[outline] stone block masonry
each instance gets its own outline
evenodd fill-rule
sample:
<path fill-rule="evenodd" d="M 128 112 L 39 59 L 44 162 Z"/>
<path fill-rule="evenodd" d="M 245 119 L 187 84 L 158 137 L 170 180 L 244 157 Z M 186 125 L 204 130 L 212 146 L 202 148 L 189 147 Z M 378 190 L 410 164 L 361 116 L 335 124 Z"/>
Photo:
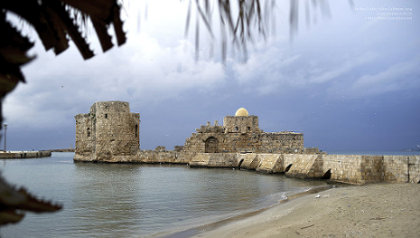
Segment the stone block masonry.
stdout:
<path fill-rule="evenodd" d="M 288 177 L 304 178 L 318 178 L 323 177 L 322 167 L 323 165 L 323 161 L 320 156 L 322 155 L 314 154 L 282 154 L 282 161 L 284 170 L 280 172 L 285 172 Z"/>
<path fill-rule="evenodd" d="M 386 182 L 391 183 L 420 183 L 420 156 L 411 156 L 343 155 L 309 154 L 271 154 L 249 153 L 244 154 L 240 153 L 192 153 L 169 151 L 162 152 L 152 151 L 139 151 L 136 156 L 124 157 L 119 157 L 119 160 L 107 160 L 99 162 L 112 162 L 160 164 L 187 164 L 191 167 L 220 168 L 231 168 L 253 170 L 260 173 L 283 174 L 288 177 L 307 179 L 325 179 L 336 182 L 360 185 L 370 183 Z"/>
<path fill-rule="evenodd" d="M 279 173 L 284 171 L 281 155 L 282 154 L 257 154 L 259 162 L 255 170 L 258 172 L 269 173 Z"/>
<path fill-rule="evenodd" d="M 240 108 L 234 116 L 225 116 L 223 126 L 218 125 L 217 121 L 213 126 L 209 123 L 203 125 L 193 133 L 190 137 L 186 139 L 183 149 L 185 152 L 202 153 L 239 153 L 243 152 L 262 153 L 304 153 L 303 134 L 289 131 L 279 132 L 264 132 L 259 128 L 257 116 L 249 115 L 245 108 Z M 317 150 L 307 150 L 316 152 Z"/>
<path fill-rule="evenodd" d="M 248 153 L 246 154 L 238 154 L 238 158 L 239 162 L 238 164 L 238 168 L 241 168 L 251 170 L 256 170 L 256 169 L 259 165 L 261 161 L 260 162 L 260 157 L 255 153 Z"/>
<path fill-rule="evenodd" d="M 384 165 L 384 180 L 391 182 L 395 182 L 398 183 L 403 182 L 416 183 L 420 183 L 420 155 L 413 155 L 409 156 L 384 156 L 383 167 Z"/>
<path fill-rule="evenodd" d="M 354 155 L 336 155 L 314 154 L 262 154 L 252 153 L 248 154 L 232 153 L 221 153 L 217 154 L 197 153 L 191 159 L 190 166 L 203 167 L 241 168 L 266 173 L 283 173 L 289 177 L 312 179 L 328 179 L 332 181 L 350 184 L 361 184 L 382 182 L 411 183 L 420 183 L 420 155 L 416 156 L 398 156 Z"/>
<path fill-rule="evenodd" d="M 198 153 L 193 156 L 190 161 L 189 164 L 190 167 L 197 167 L 218 168 L 237 168 L 238 166 L 237 155 L 236 153 L 223 153 L 222 156 L 220 154 L 210 153 Z"/>
<path fill-rule="evenodd" d="M 140 151 L 139 131 L 140 115 L 136 113 L 131 113 L 127 102 L 111 101 L 113 102 L 98 102 L 92 105 L 89 113 L 76 115 L 76 145 L 74 161 L 118 163 L 154 163 L 187 164 L 191 167 L 232 168 L 253 170 L 263 173 L 282 173 L 290 177 L 316 179 L 328 179 L 333 181 L 351 184 L 360 184 L 381 182 L 402 183 L 420 183 L 420 155 L 406 156 L 327 155 L 319 152 L 317 148 L 303 149 L 303 133 L 281 132 L 265 133 L 258 127 L 258 116 L 249 116 L 245 108 L 239 108 L 235 115 L 225 117 L 223 126 L 216 124 L 202 126 L 186 140 L 184 146 L 179 146 L 173 151 L 168 151 L 160 145 L 155 151 Z"/>
<path fill-rule="evenodd" d="M 108 102 L 97 102 L 91 106 L 90 113 L 84 114 L 79 114 L 75 116 L 76 122 L 76 147 L 74 160 L 93 161 L 110 161 L 131 160 L 127 157 L 135 156 L 139 151 L 139 123 L 140 117 L 139 113 L 130 113 L 129 105 L 127 102 L 113 101 Z"/>

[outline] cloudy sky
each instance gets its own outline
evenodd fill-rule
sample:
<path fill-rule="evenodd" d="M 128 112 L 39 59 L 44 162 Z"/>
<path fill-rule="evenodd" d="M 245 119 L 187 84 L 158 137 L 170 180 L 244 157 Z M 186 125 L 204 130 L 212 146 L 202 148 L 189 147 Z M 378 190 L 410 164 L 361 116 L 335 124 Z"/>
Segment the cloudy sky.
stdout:
<path fill-rule="evenodd" d="M 97 56 L 84 62 L 75 47 L 58 56 L 44 50 L 35 33 L 28 33 L 37 43 L 32 53 L 37 55 L 37 59 L 23 68 L 28 83 L 19 85 L 5 100 L 4 109 L 8 131 L 7 135 L 8 149 L 23 150 L 74 147 L 75 114 L 87 113 L 95 101 L 116 100 L 129 101 L 132 112 L 139 112 L 141 116 L 140 137 L 141 149 L 153 149 L 160 144 L 170 149 L 175 145 L 181 145 L 200 125 L 217 120 L 221 123 L 225 115 L 233 115 L 238 107 L 246 107 L 251 114 L 259 116 L 260 127 L 265 131 L 291 131 L 304 132 L 305 147 L 316 147 L 328 151 L 395 151 L 420 145 L 420 3 L 416 0 L 355 0 L 353 6 L 346 0 L 329 2 L 329 11 L 310 7 L 310 17 L 306 19 L 306 1 L 300 1 L 299 29 L 291 39 L 289 32 L 287 1 L 277 1 L 275 33 L 265 41 L 257 41 L 249 50 L 247 59 L 229 52 L 225 65 L 221 60 L 217 33 L 215 43 L 211 41 L 205 31 L 201 30 L 200 57 L 195 62 L 193 28 L 185 39 L 184 30 L 189 1 L 156 0 L 141 3 L 127 0 L 124 13 L 126 20 L 125 28 L 128 33 L 128 42 L 121 47 L 115 47 L 103 55 L 94 34 L 88 35 Z M 214 54 L 209 54 L 213 44 Z"/>

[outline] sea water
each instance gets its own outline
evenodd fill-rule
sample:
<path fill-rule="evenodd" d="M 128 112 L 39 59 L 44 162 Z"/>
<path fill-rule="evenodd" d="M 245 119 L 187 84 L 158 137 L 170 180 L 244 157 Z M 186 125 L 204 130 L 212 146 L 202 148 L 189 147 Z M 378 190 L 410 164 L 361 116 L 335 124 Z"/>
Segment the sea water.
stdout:
<path fill-rule="evenodd" d="M 283 199 L 285 195 L 300 192 L 312 187 L 325 185 L 324 181 L 309 181 L 287 178 L 282 175 L 267 175 L 250 171 L 227 169 L 194 169 L 187 166 L 130 164 L 73 163 L 74 153 L 53 153 L 50 158 L 0 161 L 0 169 L 3 176 L 9 183 L 24 187 L 37 196 L 63 204 L 63 208 L 60 212 L 39 214 L 27 213 L 22 222 L 0 228 L 0 237 L 143 237 L 188 229 L 192 227 L 216 221 L 269 206 Z"/>

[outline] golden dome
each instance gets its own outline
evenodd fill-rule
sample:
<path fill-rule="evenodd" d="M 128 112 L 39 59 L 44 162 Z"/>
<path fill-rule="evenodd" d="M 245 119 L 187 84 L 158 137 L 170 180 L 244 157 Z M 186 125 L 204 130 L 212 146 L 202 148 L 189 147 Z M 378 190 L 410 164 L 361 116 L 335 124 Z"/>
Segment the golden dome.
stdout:
<path fill-rule="evenodd" d="M 240 108 L 236 111 L 235 116 L 249 116 L 249 114 L 247 110 L 244 108 L 242 107 Z"/>

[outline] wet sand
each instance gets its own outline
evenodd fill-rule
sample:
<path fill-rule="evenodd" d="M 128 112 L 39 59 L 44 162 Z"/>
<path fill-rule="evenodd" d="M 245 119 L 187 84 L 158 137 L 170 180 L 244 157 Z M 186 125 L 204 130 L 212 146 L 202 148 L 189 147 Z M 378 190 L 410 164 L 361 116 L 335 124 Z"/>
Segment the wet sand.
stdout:
<path fill-rule="evenodd" d="M 420 237 L 420 184 L 374 184 L 372 185 L 340 187 L 296 198 L 252 216 L 230 222 L 212 229 L 202 229 L 194 237 L 318 237 Z"/>

